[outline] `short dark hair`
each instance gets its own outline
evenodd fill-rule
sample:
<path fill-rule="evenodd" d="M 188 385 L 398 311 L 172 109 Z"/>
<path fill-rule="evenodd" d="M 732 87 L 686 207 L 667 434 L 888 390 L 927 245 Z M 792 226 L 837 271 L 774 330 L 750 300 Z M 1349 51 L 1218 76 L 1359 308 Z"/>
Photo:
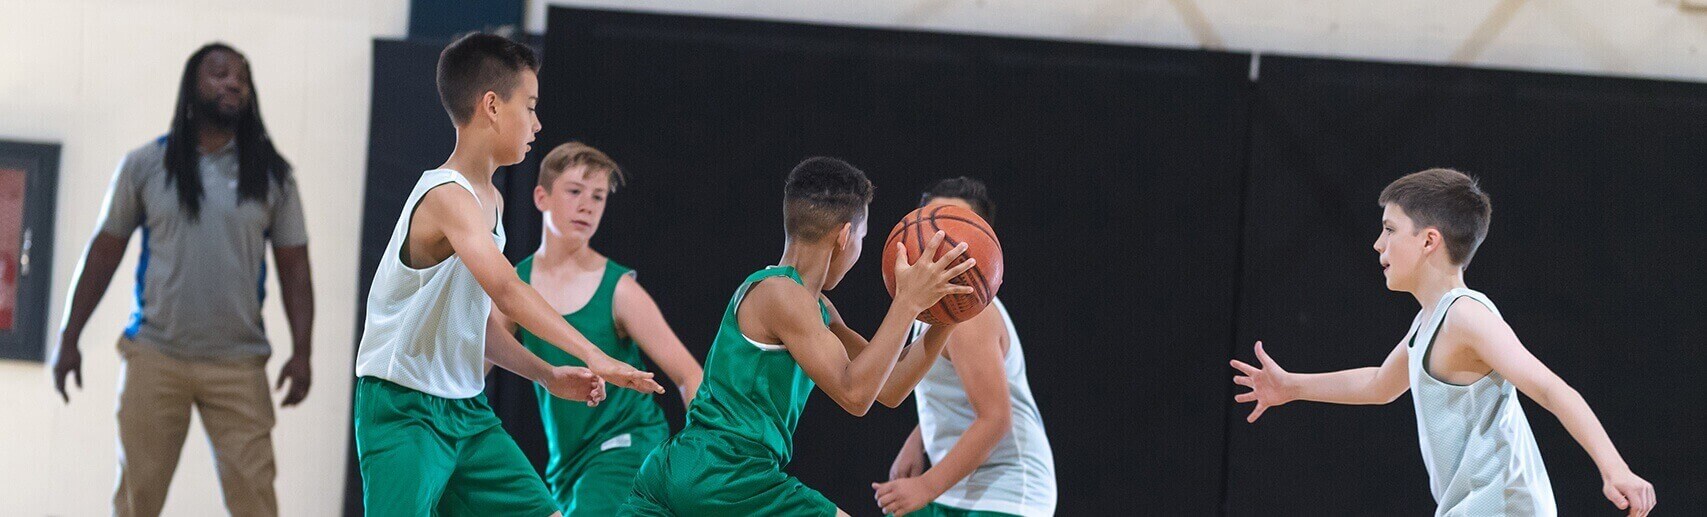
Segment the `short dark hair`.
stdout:
<path fill-rule="evenodd" d="M 995 205 L 989 196 L 988 189 L 985 183 L 979 180 L 965 176 L 942 180 L 923 191 L 918 205 L 923 206 L 934 198 L 957 198 L 965 200 L 971 205 L 972 211 L 988 222 L 993 223 L 995 212 Z"/>
<path fill-rule="evenodd" d="M 811 157 L 800 162 L 788 175 L 784 190 L 784 206 L 785 230 L 791 236 L 810 240 L 817 239 L 839 228 L 842 224 L 854 222 L 865 215 L 865 211 L 873 196 L 874 187 L 863 172 L 843 160 L 825 157 Z"/>
<path fill-rule="evenodd" d="M 472 116 L 476 99 L 489 90 L 507 101 L 518 80 L 518 75 L 524 70 L 538 72 L 538 63 L 533 51 L 526 46 L 497 35 L 476 32 L 465 35 L 452 43 L 441 52 L 436 71 L 437 88 L 443 106 L 456 124 L 465 124 Z"/>
<path fill-rule="evenodd" d="M 1436 168 L 1413 173 L 1396 180 L 1383 189 L 1379 197 L 1379 204 L 1384 207 L 1390 204 L 1397 204 L 1415 222 L 1417 231 L 1433 226 L 1443 235 L 1449 256 L 1454 264 L 1461 266 L 1467 265 L 1487 234 L 1491 218 L 1491 202 L 1489 197 L 1480 187 L 1476 179 L 1453 169 Z"/>

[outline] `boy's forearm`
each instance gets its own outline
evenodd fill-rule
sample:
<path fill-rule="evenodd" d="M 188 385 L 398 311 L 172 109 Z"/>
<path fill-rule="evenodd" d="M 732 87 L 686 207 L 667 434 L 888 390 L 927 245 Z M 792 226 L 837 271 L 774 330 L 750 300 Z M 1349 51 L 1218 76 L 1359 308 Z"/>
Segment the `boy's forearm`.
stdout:
<path fill-rule="evenodd" d="M 914 346 L 909 346 L 901 352 L 894 369 L 880 393 L 881 402 L 886 406 L 895 407 L 901 403 L 920 381 L 946 345 L 948 333 L 933 327 L 932 331 L 927 331 Z"/>
<path fill-rule="evenodd" d="M 667 365 L 654 359 L 676 385 L 684 404 L 684 408 L 689 406 L 692 400 L 697 394 L 697 390 L 703 379 L 703 369 L 683 348 L 682 353 L 687 356 L 685 361 L 673 362 Z"/>
<path fill-rule="evenodd" d="M 1619 454 L 1599 420 L 1578 392 L 1568 386 L 1560 386 L 1549 390 L 1545 397 L 1536 401 L 1554 414 L 1571 435 L 1591 457 L 1603 476 L 1616 472 L 1629 470 L 1628 466 Z"/>
<path fill-rule="evenodd" d="M 904 450 L 909 449 L 916 450 L 923 454 L 923 447 L 922 430 L 920 426 L 915 425 L 905 442 L 903 446 Z"/>
<path fill-rule="evenodd" d="M 856 357 L 851 359 L 848 369 L 860 399 L 867 404 L 875 400 L 883 385 L 889 378 L 897 361 L 908 329 L 916 312 L 908 312 L 904 306 L 892 305 L 890 310 L 870 342 L 869 346 Z"/>
<path fill-rule="evenodd" d="M 493 298 L 499 310 L 509 317 L 518 325 L 551 344 L 585 362 L 604 355 L 582 335 L 565 321 L 561 315 L 555 313 L 537 292 L 518 279 Z"/>
<path fill-rule="evenodd" d="M 551 367 L 524 347 L 509 334 L 495 329 L 495 325 L 488 325 L 484 356 L 490 363 L 535 382 L 547 376 Z"/>
<path fill-rule="evenodd" d="M 1373 389 L 1373 382 L 1380 369 L 1378 366 L 1322 373 L 1300 374 L 1293 374 L 1293 391 L 1297 400 L 1355 405 L 1374 404 L 1382 404 L 1391 401 Z"/>
<path fill-rule="evenodd" d="M 930 486 L 939 493 L 945 491 L 969 475 L 988 458 L 990 453 L 1003 436 L 1007 434 L 1011 427 L 1011 419 L 975 418 L 973 422 L 944 456 L 941 462 L 930 467 L 921 477 Z M 920 436 L 916 427 L 914 436 Z M 922 436 L 919 442 L 922 449 Z"/>

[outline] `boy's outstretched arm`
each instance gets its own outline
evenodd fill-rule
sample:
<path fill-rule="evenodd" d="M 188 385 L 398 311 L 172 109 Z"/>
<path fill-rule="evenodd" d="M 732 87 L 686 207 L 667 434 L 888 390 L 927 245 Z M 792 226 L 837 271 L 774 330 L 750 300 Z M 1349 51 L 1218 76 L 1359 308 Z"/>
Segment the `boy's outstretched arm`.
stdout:
<path fill-rule="evenodd" d="M 1255 422 L 1267 408 L 1282 405 L 1297 400 L 1363 405 L 1390 403 L 1409 389 L 1407 370 L 1408 354 L 1404 343 L 1397 345 L 1380 366 L 1311 374 L 1288 373 L 1268 356 L 1259 340 L 1254 347 L 1261 368 L 1255 367 L 1238 360 L 1233 360 L 1229 363 L 1243 374 L 1234 377 L 1233 382 L 1252 389 L 1252 391 L 1235 395 L 1235 402 L 1256 402 L 1256 407 L 1247 418 L 1247 422 Z"/>
<path fill-rule="evenodd" d="M 589 407 L 597 406 L 605 398 L 604 381 L 585 368 L 568 366 L 553 366 L 538 357 L 516 340 L 507 321 L 499 311 L 493 311 L 487 322 L 484 352 L 488 367 L 496 365 L 541 385 L 556 397 L 569 400 L 586 402 Z"/>
<path fill-rule="evenodd" d="M 1472 300 L 1464 303 L 1460 299 L 1449 312 L 1440 339 L 1466 343 L 1481 361 L 1512 383 L 1517 389 L 1553 414 L 1592 458 L 1603 478 L 1603 493 L 1613 504 L 1635 516 L 1646 515 L 1656 503 L 1654 488 L 1651 484 L 1633 473 L 1616 449 L 1596 416 L 1579 393 L 1567 384 L 1525 348 L 1505 321 L 1485 306 Z"/>
<path fill-rule="evenodd" d="M 608 357 L 565 321 L 529 286 L 516 275 L 512 266 L 497 247 L 485 222 L 484 212 L 473 194 L 465 189 L 442 185 L 429 191 L 418 206 L 416 215 L 425 215 L 427 220 L 434 222 L 485 292 L 492 298 L 495 308 L 538 336 L 585 362 L 592 372 L 612 384 L 645 392 L 662 393 L 664 388 L 652 379 L 653 373 L 639 371 L 631 366 Z"/>

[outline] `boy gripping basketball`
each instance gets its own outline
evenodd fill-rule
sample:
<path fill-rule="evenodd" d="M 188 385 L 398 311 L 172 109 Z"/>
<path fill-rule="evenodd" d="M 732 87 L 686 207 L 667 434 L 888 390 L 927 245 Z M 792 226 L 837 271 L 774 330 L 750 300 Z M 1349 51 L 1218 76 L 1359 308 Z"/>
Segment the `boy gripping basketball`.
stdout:
<path fill-rule="evenodd" d="M 1277 365 L 1257 342 L 1255 349 L 1261 368 L 1235 360 L 1230 363 L 1241 373 L 1233 381 L 1253 390 L 1235 396 L 1235 401 L 1257 403 L 1247 420 L 1253 423 L 1267 408 L 1301 400 L 1349 404 L 1387 404 L 1409 390 L 1413 398 L 1424 460 L 1439 516 L 1548 515 L 1557 514 L 1546 470 L 1515 392 L 1520 391 L 1554 414 L 1594 461 L 1603 477 L 1603 493 L 1614 505 L 1634 516 L 1645 515 L 1655 504 L 1654 487 L 1631 471 L 1582 397 L 1524 348 L 1488 297 L 1465 286 L 1463 271 L 1486 234 L 1492 209 L 1489 200 L 1473 179 L 1455 170 L 1432 169 L 1405 176 L 1385 187 L 1378 200 L 1384 208 L 1381 233 L 1375 244 L 1389 289 L 1411 293 L 1423 307 L 1406 335 L 1381 366 L 1316 374 L 1289 373 Z"/>
<path fill-rule="evenodd" d="M 859 257 L 873 188 L 862 172 L 839 159 L 813 158 L 803 161 L 789 175 L 784 193 L 785 245 L 780 263 L 751 274 L 737 289 L 727 307 L 707 359 L 704 383 L 688 412 L 686 428 L 647 456 L 622 515 L 738 516 L 843 514 L 833 503 L 782 470 L 791 458 L 793 433 L 811 390 L 815 385 L 852 415 L 864 415 L 880 394 L 906 395 L 940 351 L 952 327 L 936 327 L 903 353 L 903 343 L 913 318 L 945 295 L 972 293 L 971 287 L 949 284 L 949 280 L 974 266 L 970 259 L 949 267 L 966 249 L 962 243 L 933 261 L 944 236 L 939 231 L 924 247 L 918 263 L 908 264 L 904 249 L 895 267 L 896 295 L 885 318 L 870 343 L 846 326 L 823 292 L 833 289 Z"/>
<path fill-rule="evenodd" d="M 702 378 L 702 369 L 668 325 L 649 293 L 637 282 L 632 271 L 591 249 L 590 241 L 600 226 L 608 198 L 623 181 L 623 170 L 603 152 L 578 142 L 569 142 L 554 149 L 543 159 L 533 200 L 543 216 L 541 244 L 536 252 L 516 265 L 516 273 L 538 291 L 563 318 L 607 354 L 639 368 L 644 353 L 676 382 L 684 404 L 690 403 Z M 647 453 L 669 436 L 670 430 L 662 412 L 649 394 L 628 390 L 614 391 L 596 409 L 552 397 L 542 384 L 535 387 L 549 451 L 545 480 L 563 514 L 570 517 L 614 515 L 626 498 L 633 479 Z M 580 366 L 582 362 L 524 329 L 521 340 L 529 350 L 553 365 Z M 491 313 L 500 327 L 513 332 L 516 326 L 503 313 Z"/>
<path fill-rule="evenodd" d="M 889 482 L 873 485 L 878 505 L 886 514 L 943 517 L 1053 516 L 1057 494 L 1052 451 L 1025 372 L 1025 359 L 1016 330 L 1003 303 L 992 299 L 990 307 L 958 325 L 916 389 L 919 424 L 908 437 L 891 468 Z M 968 208 L 988 222 L 993 222 L 993 203 L 983 182 L 962 176 L 941 181 L 922 194 L 920 205 L 950 204 Z M 907 393 L 886 393 L 879 401 L 890 407 L 898 407 Z M 915 322 L 915 333 L 925 332 L 929 325 Z"/>
<path fill-rule="evenodd" d="M 490 179 L 498 166 L 521 162 L 540 126 L 533 110 L 538 97 L 537 63 L 530 49 L 500 37 L 475 33 L 450 44 L 440 56 L 436 78 L 441 100 L 456 125 L 457 147 L 442 167 L 422 174 L 400 216 L 372 284 L 363 336 L 358 353 L 354 425 L 367 515 L 554 515 L 557 511 L 543 483 L 481 396 L 486 360 L 539 383 L 555 396 L 596 403 L 604 397 L 602 380 L 640 391 L 663 392 L 652 376 L 606 356 L 571 327 L 516 275 L 500 251 L 505 239 L 500 220 L 501 198 Z M 499 329 L 489 328 L 488 315 L 493 304 L 524 327 L 587 363 L 588 369 L 549 366 Z"/>

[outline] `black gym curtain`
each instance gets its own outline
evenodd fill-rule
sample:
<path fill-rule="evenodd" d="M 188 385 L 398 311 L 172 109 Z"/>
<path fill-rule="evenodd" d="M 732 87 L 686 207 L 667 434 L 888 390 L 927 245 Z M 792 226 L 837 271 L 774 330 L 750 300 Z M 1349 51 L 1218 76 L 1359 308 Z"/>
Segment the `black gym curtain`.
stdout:
<path fill-rule="evenodd" d="M 1247 359 L 1257 338 L 1291 371 L 1320 371 L 1378 364 L 1403 334 L 1418 303 L 1384 288 L 1374 252 L 1380 187 L 1402 174 L 1440 165 L 1478 174 L 1496 202 L 1493 229 L 1466 278 L 1493 298 L 1532 351 L 1584 394 L 1631 463 L 1674 509 L 1707 504 L 1707 481 L 1692 469 L 1705 454 L 1679 438 L 1701 432 L 1703 398 L 1685 383 L 1700 322 L 1690 304 L 1707 278 L 1695 265 L 1707 238 L 1691 196 L 1702 189 L 1707 87 L 1698 84 L 1264 56 L 1255 72 L 1250 55 L 563 8 L 552 8 L 543 47 L 541 133 L 533 160 L 497 177 L 508 200 L 509 257 L 517 261 L 538 245 L 538 214 L 532 208 L 533 163 L 553 145 L 577 139 L 605 150 L 629 171 L 631 183 L 612 197 L 594 247 L 635 269 L 691 352 L 703 359 L 724 304 L 742 277 L 781 255 L 781 181 L 792 164 L 810 154 L 843 157 L 866 171 L 877 185 L 866 257 L 831 295 L 854 329 L 873 331 L 886 306 L 873 244 L 934 180 L 965 174 L 988 181 L 1000 210 L 994 223 L 1008 256 L 1003 292 L 1025 345 L 1029 377 L 1054 448 L 1062 515 L 1252 515 L 1424 513 L 1432 509 L 1408 397 L 1383 407 L 1337 407 L 1299 403 L 1272 410 L 1253 426 L 1242 421 L 1249 407 L 1233 405 L 1228 357 Z M 440 43 L 380 42 L 377 49 L 362 294 L 414 175 L 443 161 L 451 135 L 428 80 Z M 869 484 L 881 479 L 915 419 L 912 404 L 855 418 L 815 395 L 800 425 L 791 472 L 855 515 L 876 515 Z M 1595 468 L 1549 413 L 1531 403 L 1525 407 L 1543 450 L 1561 510 L 1604 511 Z M 521 379 L 499 373 L 489 383 L 494 408 L 540 468 L 545 448 L 531 391 Z M 352 469 L 346 513 L 359 513 L 360 483 Z M 658 397 L 675 427 L 682 421 L 678 397 Z"/>

